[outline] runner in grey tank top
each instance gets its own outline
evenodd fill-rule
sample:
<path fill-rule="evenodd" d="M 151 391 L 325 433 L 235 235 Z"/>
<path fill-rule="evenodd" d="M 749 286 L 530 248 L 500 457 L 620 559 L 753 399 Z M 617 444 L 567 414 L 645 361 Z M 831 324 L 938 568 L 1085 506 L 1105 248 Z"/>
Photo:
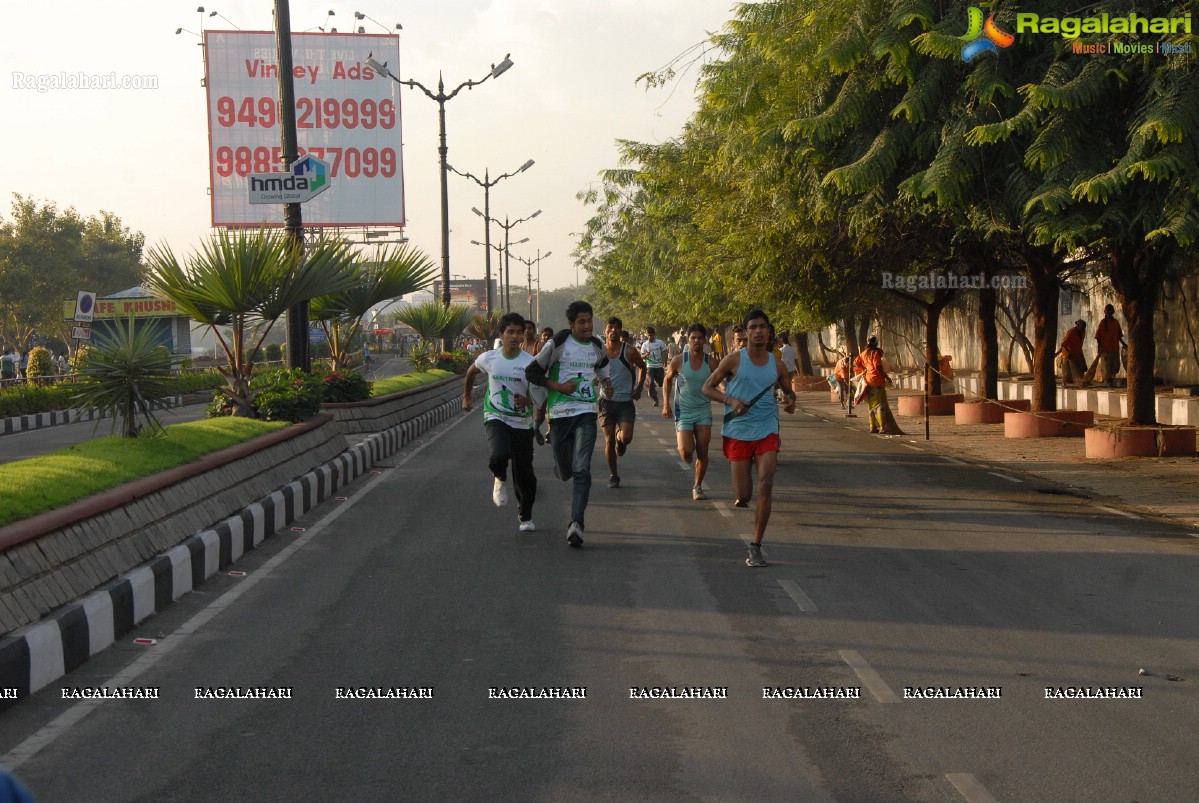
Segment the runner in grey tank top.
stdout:
<path fill-rule="evenodd" d="M 619 488 L 620 479 L 617 463 L 618 457 L 623 456 L 633 436 L 636 413 L 635 400 L 639 399 L 646 374 L 646 364 L 638 351 L 622 341 L 623 324 L 619 318 L 613 317 L 608 319 L 604 332 L 609 371 L 614 390 L 613 398 L 600 401 L 599 423 L 605 439 L 605 455 L 610 471 L 609 488 Z"/>

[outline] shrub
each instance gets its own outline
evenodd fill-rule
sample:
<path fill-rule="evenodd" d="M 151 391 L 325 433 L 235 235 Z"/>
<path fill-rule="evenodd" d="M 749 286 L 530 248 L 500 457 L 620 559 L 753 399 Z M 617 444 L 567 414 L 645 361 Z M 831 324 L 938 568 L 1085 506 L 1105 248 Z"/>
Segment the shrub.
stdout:
<path fill-rule="evenodd" d="M 282 360 L 282 346 L 277 343 L 272 343 L 265 346 L 265 359 L 269 362 L 278 362 Z"/>
<path fill-rule="evenodd" d="M 414 372 L 424 372 L 432 369 L 438 358 L 438 350 L 435 343 L 428 341 L 420 341 L 409 346 L 406 356 Z"/>
<path fill-rule="evenodd" d="M 277 368 L 254 373 L 250 385 L 254 395 L 251 406 L 256 418 L 263 420 L 297 422 L 305 420 L 318 413 L 322 399 L 322 391 L 319 379 L 300 370 Z M 235 405 L 222 388 L 217 388 L 208 410 L 209 418 L 231 415 Z"/>
<path fill-rule="evenodd" d="M 457 373 L 464 373 L 471 362 L 471 356 L 463 349 L 450 352 L 441 352 L 437 356 L 434 368 L 450 371 Z"/>
<path fill-rule="evenodd" d="M 77 347 L 77 348 L 71 361 L 70 366 L 73 374 L 77 370 L 82 361 L 86 358 L 87 354 L 95 348 L 90 345 L 84 344 Z"/>
<path fill-rule="evenodd" d="M 342 372 L 317 373 L 322 394 L 322 402 L 339 403 L 362 401 L 371 398 L 372 386 L 361 374 L 352 371 Z"/>
<path fill-rule="evenodd" d="M 31 380 L 52 377 L 55 373 L 51 354 L 49 350 L 39 345 L 31 349 L 28 354 L 28 360 L 26 370 L 26 377 Z"/>

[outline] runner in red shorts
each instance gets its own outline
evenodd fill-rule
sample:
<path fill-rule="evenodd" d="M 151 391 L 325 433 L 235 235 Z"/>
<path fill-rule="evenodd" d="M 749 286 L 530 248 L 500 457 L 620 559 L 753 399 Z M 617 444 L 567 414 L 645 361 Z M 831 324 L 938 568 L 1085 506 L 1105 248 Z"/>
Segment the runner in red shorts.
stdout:
<path fill-rule="evenodd" d="M 751 567 L 766 566 L 760 546 L 771 514 L 773 481 L 780 447 L 778 409 L 773 389 L 782 386 L 786 400 L 785 413 L 794 414 L 796 400 L 786 368 L 768 351 L 769 321 L 764 311 L 754 309 L 745 319 L 748 346 L 724 358 L 705 382 L 703 391 L 706 396 L 725 405 L 722 429 L 724 453 L 731 465 L 736 507 L 747 507 L 752 494 L 751 466 L 756 466 L 758 475 L 758 496 L 753 535 L 746 564 Z M 726 382 L 726 392 L 719 390 L 720 382 Z"/>

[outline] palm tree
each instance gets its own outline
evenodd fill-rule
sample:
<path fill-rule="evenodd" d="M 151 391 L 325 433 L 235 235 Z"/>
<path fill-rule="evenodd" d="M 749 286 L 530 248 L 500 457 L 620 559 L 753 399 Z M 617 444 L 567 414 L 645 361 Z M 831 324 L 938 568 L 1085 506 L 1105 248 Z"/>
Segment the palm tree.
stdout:
<path fill-rule="evenodd" d="M 252 403 L 255 393 L 250 386 L 254 358 L 274 324 L 289 308 L 322 295 L 338 293 L 353 286 L 358 278 L 353 268 L 354 258 L 347 243 L 321 242 L 299 252 L 285 231 L 261 229 L 255 232 L 220 230 L 214 239 L 205 242 L 182 264 L 167 245 L 154 247 L 148 252 L 145 285 L 154 296 L 174 302 L 181 313 L 211 328 L 226 356 L 227 365 L 220 368 L 227 381 L 226 393 L 236 404 L 234 415 L 253 416 Z"/>
<path fill-rule="evenodd" d="M 416 331 L 423 343 L 429 344 L 439 340 L 450 342 L 465 330 L 475 313 L 468 307 L 457 305 L 446 307 L 435 301 L 429 301 L 420 304 L 412 305 L 398 312 L 396 318 Z"/>
<path fill-rule="evenodd" d="M 310 319 L 319 322 L 327 336 L 331 351 L 334 370 L 341 370 L 348 363 L 348 348 L 360 328 L 362 319 L 373 308 L 425 287 L 433 281 L 437 268 L 427 255 L 412 247 L 402 245 L 394 249 L 381 250 L 376 259 L 369 261 L 355 259 L 353 264 L 358 279 L 354 285 L 339 292 L 319 296 L 311 301 Z"/>

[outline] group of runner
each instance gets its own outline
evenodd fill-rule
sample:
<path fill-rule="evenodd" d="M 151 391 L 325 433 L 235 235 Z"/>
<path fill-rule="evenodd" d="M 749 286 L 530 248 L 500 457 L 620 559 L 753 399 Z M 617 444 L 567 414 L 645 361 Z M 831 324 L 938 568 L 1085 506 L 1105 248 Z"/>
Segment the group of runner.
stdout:
<path fill-rule="evenodd" d="M 573 483 L 570 522 L 566 530 L 568 546 L 582 548 L 591 479 L 590 465 L 599 429 L 604 433 L 610 488 L 620 488 L 618 461 L 633 440 L 637 401 L 648 377 L 653 406 L 660 404 L 655 386 L 662 386 L 662 416 L 675 422 L 679 457 L 695 467 L 692 499 L 707 499 L 702 483 L 708 470 L 713 401 L 723 403 L 722 451 L 731 464 L 735 507 L 746 508 L 754 497 L 752 469 L 756 467 L 758 494 L 753 534 L 745 562 L 750 567 L 766 566 L 760 546 L 771 514 L 773 481 L 780 447 L 777 390 L 782 390 L 784 412 L 794 413 L 796 400 L 786 366 L 770 352 L 772 332 L 767 314 L 755 308 L 734 331 L 732 347 L 724 358 L 707 353 L 708 332 L 698 323 L 688 329 L 686 350 L 665 364 L 666 347 L 649 328 L 640 350 L 628 342 L 621 319 L 612 316 L 605 324 L 603 341 L 594 336 L 593 308 L 585 301 L 574 301 L 565 312 L 570 327 L 527 347 L 525 319 L 517 313 L 506 314 L 500 321 L 499 347 L 480 355 L 465 374 L 463 409 L 472 410 L 472 390 L 479 373 L 487 374 L 488 388 L 483 400 L 484 425 L 490 447 L 489 468 L 493 477 L 492 498 L 497 507 L 507 505 L 507 469 L 511 462 L 519 531 L 535 531 L 531 515 L 538 485 L 532 467 L 534 440 L 543 420 L 549 419 L 555 477 Z"/>

